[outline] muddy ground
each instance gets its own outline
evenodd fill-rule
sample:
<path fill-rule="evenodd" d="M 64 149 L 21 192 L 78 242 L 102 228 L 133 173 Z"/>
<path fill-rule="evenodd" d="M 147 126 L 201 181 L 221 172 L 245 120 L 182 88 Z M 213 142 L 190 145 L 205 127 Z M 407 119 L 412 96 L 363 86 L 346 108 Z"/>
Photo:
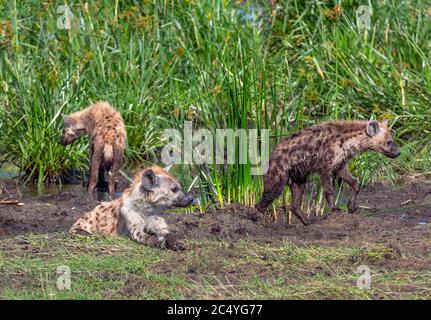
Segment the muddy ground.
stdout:
<path fill-rule="evenodd" d="M 325 215 L 321 222 L 305 227 L 294 218 L 289 225 L 283 221 L 281 208 L 277 222 L 243 205 L 234 205 L 201 213 L 173 213 L 165 215 L 173 230 L 186 245 L 186 251 L 172 252 L 147 249 L 118 239 L 108 243 L 95 239 L 95 245 L 64 234 L 79 217 L 96 206 L 99 202 L 87 197 L 82 186 L 69 186 L 62 189 L 44 190 L 44 196 L 10 181 L 2 180 L 0 184 L 1 191 L 0 198 L 18 198 L 22 205 L 0 205 L 0 272 L 5 272 L 5 277 L 0 277 L 0 292 L 8 298 L 50 298 L 49 294 L 59 298 L 151 298 L 161 299 L 183 298 L 208 299 L 277 298 L 320 298 L 329 299 L 352 298 L 395 299 L 399 298 L 430 299 L 431 241 L 431 184 L 417 183 L 396 187 L 379 184 L 362 189 L 358 199 L 360 209 L 354 214 Z M 40 274 L 65 261 L 78 260 L 74 268 L 82 271 L 75 274 L 76 290 L 62 297 L 62 291 L 46 291 L 46 282 L 41 283 Z M 371 266 L 378 274 L 374 279 L 374 292 L 354 291 L 355 268 L 363 264 Z M 85 254 L 93 255 L 86 261 Z M 120 191 L 127 186 L 122 183 Z"/>
<path fill-rule="evenodd" d="M 266 243 L 276 242 L 287 238 L 296 244 L 306 243 L 331 244 L 339 242 L 354 245 L 366 243 L 379 243 L 394 247 L 398 251 L 414 251 L 429 255 L 431 249 L 430 242 L 423 239 L 431 239 L 431 184 L 418 183 L 402 187 L 394 188 L 380 184 L 363 188 L 357 200 L 360 208 L 356 214 L 339 214 L 331 215 L 316 224 L 305 227 L 294 219 L 291 224 L 280 222 L 275 223 L 269 218 L 258 213 L 254 209 L 239 205 L 232 205 L 225 208 L 202 213 L 182 213 L 165 215 L 175 231 L 181 239 L 219 239 L 234 243 L 238 240 L 247 238 Z M 79 186 L 69 191 L 48 195 L 36 195 L 28 197 L 12 183 L 3 182 L 2 198 L 9 197 L 21 197 L 22 206 L 10 205 L 0 205 L 0 238 L 10 237 L 31 233 L 48 233 L 65 232 L 84 213 L 94 208 L 98 202 L 88 198 Z"/>

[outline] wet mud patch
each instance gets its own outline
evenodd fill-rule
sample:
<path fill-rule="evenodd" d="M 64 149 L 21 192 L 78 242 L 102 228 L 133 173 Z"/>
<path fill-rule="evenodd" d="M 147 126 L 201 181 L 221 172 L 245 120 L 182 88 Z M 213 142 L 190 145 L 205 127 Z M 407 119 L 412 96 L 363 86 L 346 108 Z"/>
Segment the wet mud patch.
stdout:
<path fill-rule="evenodd" d="M 20 199 L 22 206 L 8 205 L 0 205 L 0 237 L 7 237 L 32 233 L 50 233 L 68 230 L 73 223 L 84 213 L 92 209 L 97 205 L 96 201 L 68 192 L 64 192 L 54 195 L 46 195 Z"/>
<path fill-rule="evenodd" d="M 186 251 L 161 250 L 140 245 L 130 240 L 97 236 L 75 236 L 64 234 L 81 215 L 95 207 L 99 202 L 87 198 L 83 193 L 70 191 L 49 195 L 38 195 L 19 198 L 24 206 L 0 206 L 0 230 L 4 239 L 0 240 L 0 260 L 8 267 L 1 270 L 6 274 L 0 282 L 0 296 L 20 297 L 34 292 L 36 297 L 42 294 L 48 285 L 55 289 L 56 269 L 58 265 L 70 265 L 73 271 L 74 289 L 70 297 L 113 298 L 125 299 L 136 298 L 204 298 L 208 299 L 251 298 L 295 299 L 310 298 L 326 299 L 349 298 L 429 298 L 429 284 L 431 265 L 431 228 L 428 222 L 431 217 L 431 188 L 425 184 L 393 188 L 383 185 L 377 185 L 363 189 L 358 197 L 359 211 L 354 214 L 332 214 L 316 224 L 304 226 L 294 219 L 291 225 L 281 222 L 275 223 L 268 217 L 251 208 L 237 204 L 201 213 L 165 213 L 171 229 L 186 246 Z M 356 290 L 357 268 L 362 265 L 370 266 L 373 276 L 373 291 Z M 41 279 L 40 274 L 50 273 L 50 279 Z"/>
<path fill-rule="evenodd" d="M 372 243 L 388 245 L 397 245 L 401 251 L 411 250 L 424 255 L 430 254 L 430 245 L 428 241 L 431 237 L 431 184 L 413 184 L 403 187 L 394 188 L 381 184 L 365 188 L 359 193 L 358 202 L 360 208 L 356 214 L 334 214 L 326 216 L 324 220 L 309 226 L 304 226 L 296 221 L 292 224 L 275 223 L 267 216 L 261 214 L 252 208 L 236 204 L 202 213 L 171 213 L 165 215 L 172 229 L 182 240 L 221 240 L 232 244 L 241 239 L 249 239 L 266 243 L 272 243 L 288 239 L 296 244 L 309 243 L 325 245 L 334 245 L 340 243 L 359 246 L 365 243 Z M 31 233 L 47 233 L 66 232 L 75 221 L 85 213 L 93 209 L 99 203 L 80 192 L 72 191 L 48 195 L 37 195 L 18 199 L 25 204 L 21 206 L 7 205 L 0 205 L 0 237 L 9 237 Z M 13 185 L 9 190 L 14 190 Z"/>
<path fill-rule="evenodd" d="M 268 217 L 261 214 L 254 209 L 236 204 L 227 206 L 223 208 L 202 213 L 172 214 L 164 215 L 167 221 L 174 231 L 180 238 L 189 239 L 217 239 L 232 242 L 249 237 L 254 238 L 272 238 L 281 235 L 276 232 L 277 228 L 274 224 L 267 225 Z M 266 233 L 269 227 L 273 232 L 270 234 Z"/>

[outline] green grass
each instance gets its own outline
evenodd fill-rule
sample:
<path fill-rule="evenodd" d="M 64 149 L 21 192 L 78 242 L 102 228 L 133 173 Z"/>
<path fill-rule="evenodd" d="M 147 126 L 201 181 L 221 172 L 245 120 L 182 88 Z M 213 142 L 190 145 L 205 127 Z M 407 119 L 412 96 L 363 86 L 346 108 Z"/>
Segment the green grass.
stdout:
<path fill-rule="evenodd" d="M 202 299 L 206 298 L 259 299 L 363 299 L 385 298 L 430 299 L 428 284 L 431 278 L 431 274 L 427 268 L 414 268 L 414 261 L 429 261 L 430 257 L 424 257 L 413 253 L 408 257 L 400 257 L 399 266 L 385 267 L 386 255 L 393 253 L 392 249 L 373 244 L 366 244 L 362 247 L 349 247 L 339 243 L 327 246 L 308 244 L 295 245 L 288 240 L 264 245 L 248 240 L 238 241 L 233 247 L 224 242 L 212 241 L 186 242 L 195 249 L 182 252 L 163 251 L 139 245 L 128 239 L 112 239 L 101 237 L 72 237 L 60 234 L 55 236 L 31 235 L 2 241 L 0 255 L 0 299 L 122 299 L 138 298 L 149 299 Z M 366 291 L 356 287 L 358 275 L 354 272 L 361 263 L 370 266 L 372 276 L 371 289 Z M 56 285 L 59 276 L 56 272 L 58 266 L 68 266 L 71 271 L 71 290 L 59 290 Z"/>
<path fill-rule="evenodd" d="M 79 22 L 72 30 L 58 30 L 56 8 L 65 1 L 0 1 L 0 129 L 0 162 L 15 162 L 28 181 L 58 181 L 65 171 L 86 169 L 88 164 L 86 139 L 65 148 L 57 143 L 62 123 L 60 114 L 78 110 L 97 100 L 107 100 L 120 110 L 126 122 L 128 135 L 127 162 L 129 166 L 141 165 L 143 160 L 158 162 L 158 152 L 164 144 L 162 133 L 165 128 L 182 128 L 184 120 L 193 120 L 194 129 L 239 128 L 270 128 L 272 147 L 282 136 L 326 119 L 390 119 L 396 132 L 396 140 L 402 150 L 402 156 L 395 161 L 371 154 L 358 157 L 350 165 L 363 184 L 383 179 L 391 180 L 401 175 L 430 174 L 431 124 L 430 114 L 431 82 L 430 53 L 431 23 L 427 3 L 420 1 L 370 1 L 373 11 L 370 31 L 361 31 L 356 28 L 355 9 L 361 2 L 348 0 L 340 2 L 342 10 L 338 16 L 334 8 L 336 1 L 292 0 L 277 1 L 277 9 L 272 12 L 263 1 L 266 12 L 257 20 L 244 19 L 244 13 L 252 9 L 235 1 L 212 0 L 202 1 L 100 1 L 74 1 L 70 9 Z M 185 166 L 174 169 L 188 186 L 197 175 L 196 192 L 201 194 L 204 204 L 238 202 L 253 204 L 259 196 L 262 186 L 262 178 L 250 176 L 250 164 L 226 166 Z"/>

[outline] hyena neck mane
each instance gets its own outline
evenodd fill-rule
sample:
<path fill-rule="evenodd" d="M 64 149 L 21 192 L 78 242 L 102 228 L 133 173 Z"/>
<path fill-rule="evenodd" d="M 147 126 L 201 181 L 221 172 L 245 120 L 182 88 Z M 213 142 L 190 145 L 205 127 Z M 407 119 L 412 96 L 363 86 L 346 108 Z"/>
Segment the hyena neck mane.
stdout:
<path fill-rule="evenodd" d="M 335 121 L 322 124 L 322 127 L 326 127 L 330 136 L 330 140 L 332 144 L 337 151 L 337 156 L 339 164 L 343 164 L 347 162 L 356 155 L 360 154 L 367 151 L 373 150 L 374 146 L 371 137 L 368 136 L 366 130 L 368 121 Z"/>
<path fill-rule="evenodd" d="M 84 109 L 71 114 L 70 116 L 78 123 L 84 127 L 86 131 L 86 135 L 87 134 L 91 136 L 96 126 L 96 118 L 95 120 L 92 112 L 93 110 L 93 105 Z"/>

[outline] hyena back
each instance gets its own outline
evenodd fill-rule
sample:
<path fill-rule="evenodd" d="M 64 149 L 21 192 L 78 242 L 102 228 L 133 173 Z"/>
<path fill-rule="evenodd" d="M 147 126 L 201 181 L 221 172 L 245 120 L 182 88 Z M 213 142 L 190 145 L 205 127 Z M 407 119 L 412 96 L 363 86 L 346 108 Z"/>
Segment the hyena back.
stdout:
<path fill-rule="evenodd" d="M 158 215 L 164 210 L 173 207 L 187 207 L 193 202 L 194 198 L 190 193 L 184 192 L 179 182 L 172 175 L 157 166 L 145 170 L 137 175 L 131 187 L 124 192 L 121 198 L 108 202 L 104 202 L 99 205 L 92 211 L 87 213 L 76 222 L 71 228 L 71 232 L 75 233 L 82 230 L 91 234 L 101 234 L 114 236 L 123 235 L 131 237 L 139 243 L 151 245 L 159 245 L 163 244 L 168 248 L 176 250 L 184 248 L 181 243 L 177 242 L 174 236 L 170 233 L 169 228 L 164 218 Z"/>
<path fill-rule="evenodd" d="M 87 187 L 89 193 L 93 192 L 99 179 L 103 178 L 103 171 L 110 172 L 108 180 L 108 188 L 110 193 L 115 193 L 115 179 L 122 165 L 125 146 L 126 132 L 124 124 L 120 113 L 106 102 L 97 102 L 83 110 L 64 116 L 64 126 L 62 135 L 60 138 L 59 143 L 63 145 L 68 145 L 84 135 L 89 135 L 90 157 L 90 175 Z"/>
<path fill-rule="evenodd" d="M 264 212 L 271 203 L 283 193 L 285 186 L 289 185 L 292 195 L 292 202 L 290 208 L 293 214 L 297 216 L 304 225 L 311 223 L 301 215 L 301 203 L 307 178 L 312 172 L 317 172 L 321 177 L 326 200 L 331 211 L 336 212 L 340 210 L 334 206 L 334 194 L 333 177 L 339 177 L 353 189 L 353 194 L 348 203 L 349 212 L 354 212 L 356 208 L 356 200 L 359 190 L 359 183 L 347 169 L 347 164 L 351 158 L 358 154 L 368 151 L 379 152 L 390 158 L 396 158 L 400 153 L 394 142 L 387 125 L 387 121 L 383 122 L 371 121 L 336 121 L 319 124 L 305 129 L 284 139 L 275 149 L 270 157 L 269 168 L 264 180 L 264 192 L 260 202 L 255 206 L 260 212 Z"/>

